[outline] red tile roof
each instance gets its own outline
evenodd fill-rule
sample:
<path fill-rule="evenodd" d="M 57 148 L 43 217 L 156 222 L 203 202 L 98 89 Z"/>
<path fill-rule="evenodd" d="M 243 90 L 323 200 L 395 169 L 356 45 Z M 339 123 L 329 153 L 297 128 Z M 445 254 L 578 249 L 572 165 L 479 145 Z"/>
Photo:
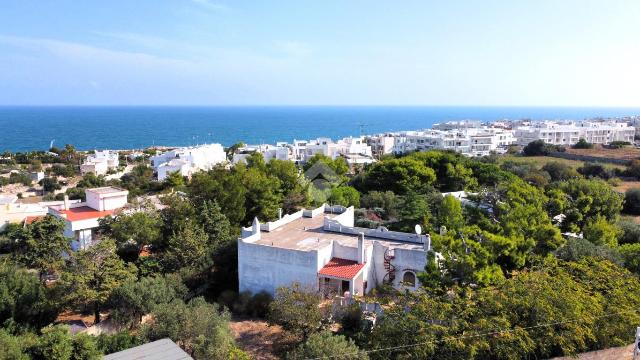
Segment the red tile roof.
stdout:
<path fill-rule="evenodd" d="M 27 216 L 25 219 L 25 223 L 28 224 L 34 223 L 33 222 L 41 219 L 45 217 L 43 216 Z"/>
<path fill-rule="evenodd" d="M 321 269 L 319 270 L 318 274 L 323 275 L 345 279 L 353 279 L 364 266 L 366 264 L 359 264 L 355 261 L 339 258 L 334 257 Z"/>
<path fill-rule="evenodd" d="M 68 210 L 59 210 L 58 212 L 62 215 L 66 215 L 66 219 L 70 221 L 77 221 L 91 219 L 96 219 L 108 216 L 113 214 L 114 210 L 103 211 L 99 211 L 87 206 L 71 208 Z"/>

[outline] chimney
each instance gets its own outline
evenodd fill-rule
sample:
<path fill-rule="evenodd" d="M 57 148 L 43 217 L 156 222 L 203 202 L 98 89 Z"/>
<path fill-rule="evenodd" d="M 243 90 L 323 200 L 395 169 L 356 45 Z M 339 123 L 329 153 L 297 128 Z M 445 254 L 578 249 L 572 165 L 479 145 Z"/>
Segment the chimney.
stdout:
<path fill-rule="evenodd" d="M 253 234 L 257 234 L 260 233 L 260 223 L 256 216 L 252 224 L 252 232 Z"/>
<path fill-rule="evenodd" d="M 426 233 L 425 236 L 424 242 L 423 244 L 425 252 L 428 252 L 430 249 L 431 251 L 431 241 L 430 234 Z"/>
<path fill-rule="evenodd" d="M 363 264 L 365 261 L 365 250 L 364 241 L 365 241 L 364 237 L 364 233 L 360 232 L 358 236 L 358 249 L 357 260 L 358 264 Z"/>
<path fill-rule="evenodd" d="M 282 219 L 282 208 L 279 208 L 278 211 L 278 215 L 279 219 Z"/>
<path fill-rule="evenodd" d="M 69 210 L 70 208 L 70 203 L 68 195 L 64 195 L 64 210 Z"/>

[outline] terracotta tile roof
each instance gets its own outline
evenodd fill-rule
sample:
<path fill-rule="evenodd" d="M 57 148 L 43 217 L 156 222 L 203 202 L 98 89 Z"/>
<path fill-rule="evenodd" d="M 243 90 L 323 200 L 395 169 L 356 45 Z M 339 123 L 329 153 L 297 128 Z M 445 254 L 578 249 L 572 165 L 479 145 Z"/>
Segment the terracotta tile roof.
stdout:
<path fill-rule="evenodd" d="M 366 264 L 359 264 L 355 261 L 339 258 L 334 257 L 321 269 L 319 270 L 318 274 L 323 275 L 345 279 L 353 279 L 364 266 Z"/>
<path fill-rule="evenodd" d="M 25 223 L 28 224 L 34 223 L 33 222 L 41 219 L 45 217 L 43 216 L 27 216 L 25 219 Z"/>
<path fill-rule="evenodd" d="M 58 212 L 62 215 L 66 215 L 66 219 L 70 221 L 77 221 L 91 219 L 95 219 L 105 217 L 114 213 L 114 210 L 103 211 L 99 211 L 87 206 L 71 208 L 68 210 L 59 210 Z"/>

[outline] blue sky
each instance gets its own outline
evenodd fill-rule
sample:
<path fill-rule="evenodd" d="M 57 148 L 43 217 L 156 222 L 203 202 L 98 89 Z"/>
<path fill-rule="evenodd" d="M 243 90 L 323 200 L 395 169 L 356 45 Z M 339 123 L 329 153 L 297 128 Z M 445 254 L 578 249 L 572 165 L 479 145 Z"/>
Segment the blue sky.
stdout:
<path fill-rule="evenodd" d="M 0 104 L 9 105 L 383 105 L 640 106 L 640 1 L 590 0 L 494 1 L 284 1 L 150 0 L 70 1 L 4 0 L 0 14 Z"/>

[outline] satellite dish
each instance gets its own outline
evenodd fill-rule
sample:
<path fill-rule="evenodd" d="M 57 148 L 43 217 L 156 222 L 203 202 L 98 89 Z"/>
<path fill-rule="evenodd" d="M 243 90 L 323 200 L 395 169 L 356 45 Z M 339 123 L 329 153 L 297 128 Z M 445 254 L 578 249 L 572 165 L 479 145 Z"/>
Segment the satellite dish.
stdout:
<path fill-rule="evenodd" d="M 416 224 L 415 227 L 415 232 L 417 235 L 421 235 L 422 232 L 422 228 L 420 224 Z"/>

